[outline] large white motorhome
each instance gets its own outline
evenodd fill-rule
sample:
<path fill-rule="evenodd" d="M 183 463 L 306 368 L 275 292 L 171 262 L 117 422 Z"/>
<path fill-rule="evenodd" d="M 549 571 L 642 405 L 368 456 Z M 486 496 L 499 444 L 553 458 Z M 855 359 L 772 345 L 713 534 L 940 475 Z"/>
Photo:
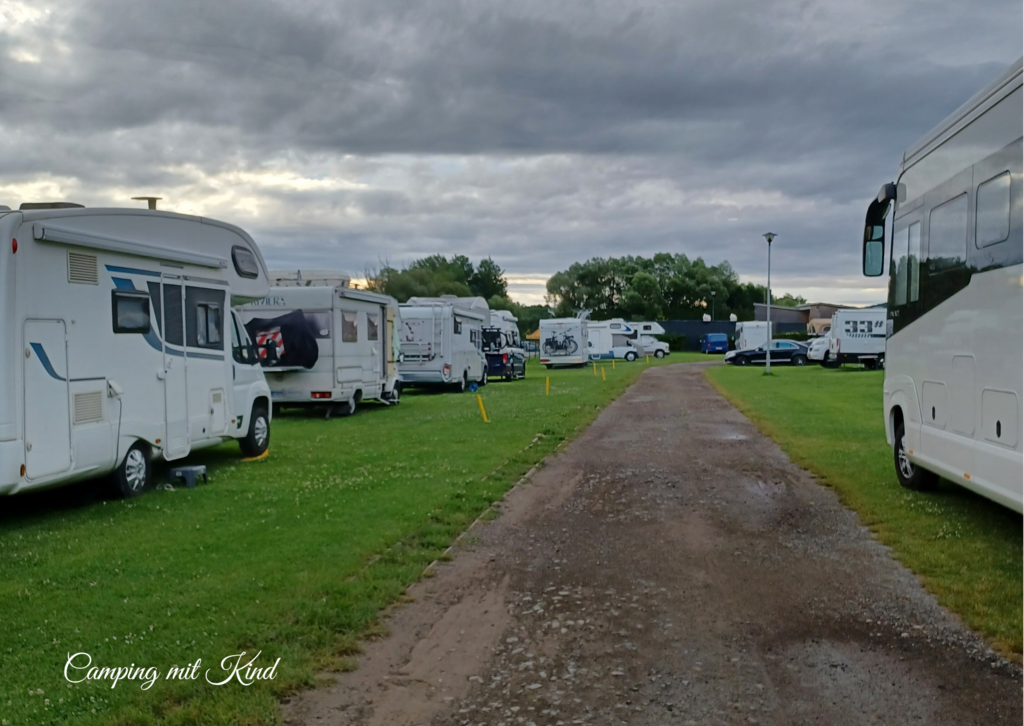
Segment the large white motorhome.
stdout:
<path fill-rule="evenodd" d="M 736 323 L 735 334 L 735 350 L 739 351 L 755 349 L 762 346 L 766 345 L 768 340 L 768 323 L 765 321 L 745 321 Z"/>
<path fill-rule="evenodd" d="M 272 287 L 267 296 L 244 306 L 240 312 L 264 369 L 274 406 L 326 406 L 328 416 L 335 412 L 349 415 L 355 412 L 359 403 L 366 400 L 376 400 L 386 404 L 398 403 L 400 393 L 395 338 L 400 319 L 397 301 L 389 296 L 348 288 L 345 274 L 326 271 L 270 272 L 270 278 L 281 284 Z"/>
<path fill-rule="evenodd" d="M 863 365 L 869 369 L 884 367 L 886 343 L 885 333 L 886 317 L 886 310 L 884 306 L 865 308 L 845 308 L 836 311 L 833 316 L 828 337 L 828 352 L 821 364 L 827 367 L 835 367 L 850 363 Z"/>
<path fill-rule="evenodd" d="M 890 246 L 887 339 L 883 398 L 886 438 L 893 448 L 896 473 L 901 485 L 918 491 L 935 487 L 937 475 L 971 489 L 1020 513 L 1024 507 L 1022 439 L 1022 349 L 1024 345 L 1022 301 L 1022 62 L 1018 62 L 904 153 L 895 182 L 886 184 L 868 208 L 863 246 L 864 274 L 876 277 L 884 272 L 886 246 Z"/>
<path fill-rule="evenodd" d="M 633 329 L 632 342 L 637 349 L 640 355 L 651 356 L 662 358 L 670 353 L 669 344 L 658 340 L 654 336 L 666 334 L 665 328 L 656 322 L 634 322 L 630 324 Z"/>
<path fill-rule="evenodd" d="M 587 329 L 588 347 L 590 360 L 619 359 L 630 361 L 636 360 L 643 353 L 632 343 L 637 337 L 637 331 L 630 323 L 626 323 L 622 318 L 599 321 L 587 321 Z"/>
<path fill-rule="evenodd" d="M 491 377 L 499 377 L 505 380 L 512 380 L 526 378 L 526 353 L 522 346 L 516 317 L 508 310 L 491 310 L 489 324 L 482 329 L 482 346 L 487 362 L 487 375 Z"/>
<path fill-rule="evenodd" d="M 257 245 L 241 228 L 204 218 L 140 209 L 88 209 L 62 205 L 26 204 L 18 211 L 0 212 L 0 337 L 7 342 L 0 349 L 0 495 L 37 490 L 111 473 L 116 494 L 133 497 L 145 490 L 153 457 L 179 461 L 191 451 L 233 438 L 241 440 L 243 453 L 258 456 L 269 443 L 270 394 L 254 352 L 232 307 L 268 294 L 267 271 Z"/>
<path fill-rule="evenodd" d="M 585 316 L 589 313 L 584 312 L 573 318 L 544 319 L 540 321 L 540 362 L 548 368 L 557 367 L 579 367 L 587 364 L 589 356 L 588 322 Z"/>
<path fill-rule="evenodd" d="M 401 349 L 399 369 L 403 384 L 420 385 L 452 385 L 461 391 L 473 384 L 487 385 L 487 364 L 482 348 L 482 328 L 490 322 L 490 311 L 486 300 L 480 297 L 461 298 L 454 296 L 443 296 L 437 298 L 415 297 L 400 305 L 402 322 L 399 334 Z"/>

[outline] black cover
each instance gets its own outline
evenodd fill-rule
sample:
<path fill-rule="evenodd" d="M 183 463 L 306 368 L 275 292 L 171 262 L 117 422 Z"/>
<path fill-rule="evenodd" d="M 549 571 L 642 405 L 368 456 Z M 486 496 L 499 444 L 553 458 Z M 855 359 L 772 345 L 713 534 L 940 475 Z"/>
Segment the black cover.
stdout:
<path fill-rule="evenodd" d="M 317 338 L 314 329 L 301 310 L 297 310 L 276 318 L 268 319 L 255 318 L 245 324 L 246 330 L 257 351 L 257 355 L 262 366 L 267 367 L 303 367 L 309 369 L 317 362 L 319 354 Z"/>

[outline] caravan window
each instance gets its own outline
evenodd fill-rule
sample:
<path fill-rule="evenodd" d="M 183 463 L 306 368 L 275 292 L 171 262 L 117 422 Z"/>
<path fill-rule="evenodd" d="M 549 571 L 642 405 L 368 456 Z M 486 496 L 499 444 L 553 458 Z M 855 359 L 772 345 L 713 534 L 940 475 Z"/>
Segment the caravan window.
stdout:
<path fill-rule="evenodd" d="M 968 198 L 966 194 L 962 194 L 934 209 L 930 213 L 929 225 L 928 263 L 930 272 L 939 272 L 961 266 L 966 262 L 966 254 L 968 219 Z"/>
<path fill-rule="evenodd" d="M 358 324 L 357 313 L 351 312 L 342 312 L 342 342 L 358 342 Z"/>
<path fill-rule="evenodd" d="M 1010 197 L 1011 179 L 1008 171 L 979 185 L 977 191 L 976 247 L 981 248 L 1001 242 L 1008 238 L 1010 225 Z"/>
<path fill-rule="evenodd" d="M 113 333 L 149 333 L 151 329 L 150 318 L 150 300 L 148 294 L 142 292 L 113 290 L 112 295 Z"/>
<path fill-rule="evenodd" d="M 197 346 L 220 349 L 222 341 L 221 334 L 222 325 L 221 312 L 219 305 L 205 303 L 196 305 Z"/>
<path fill-rule="evenodd" d="M 462 330 L 462 322 L 459 318 L 455 318 L 454 323 L 454 334 L 461 334 Z"/>
<path fill-rule="evenodd" d="M 232 259 L 237 273 L 243 277 L 252 279 L 258 277 L 259 273 L 259 268 L 255 257 L 251 251 L 245 247 L 235 245 L 232 249 Z"/>
<path fill-rule="evenodd" d="M 379 314 L 373 313 L 375 314 L 367 313 L 367 336 L 369 341 L 377 341 L 379 337 Z"/>

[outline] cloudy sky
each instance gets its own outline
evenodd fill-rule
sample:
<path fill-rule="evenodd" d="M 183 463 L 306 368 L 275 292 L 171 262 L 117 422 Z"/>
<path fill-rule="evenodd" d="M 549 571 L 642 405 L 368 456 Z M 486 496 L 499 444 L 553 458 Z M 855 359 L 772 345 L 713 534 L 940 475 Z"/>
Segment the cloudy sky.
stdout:
<path fill-rule="evenodd" d="M 745 279 L 763 279 L 767 253 L 760 233 L 774 230 L 773 288 L 836 302 L 875 303 L 884 293 L 859 274 L 859 242 L 865 207 L 882 183 L 891 180 L 902 151 L 1022 54 L 1020 0 L 933 1 L 905 0 L 593 0 L 565 3 L 529 0 L 281 0 L 0 0 L 0 204 L 67 199 L 93 206 L 126 206 L 141 193 L 163 196 L 162 208 L 219 218 L 247 228 L 273 268 L 339 267 L 357 275 L 380 260 L 403 263 L 431 253 L 491 256 L 509 272 L 513 297 L 539 303 L 548 275 L 586 257 L 677 251 L 715 263 L 727 258 Z"/>

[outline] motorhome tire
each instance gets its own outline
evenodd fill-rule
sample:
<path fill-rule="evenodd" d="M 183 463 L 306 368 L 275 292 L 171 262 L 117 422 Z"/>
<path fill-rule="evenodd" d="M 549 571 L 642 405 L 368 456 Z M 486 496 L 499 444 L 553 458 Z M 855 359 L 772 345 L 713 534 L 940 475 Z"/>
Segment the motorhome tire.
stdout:
<path fill-rule="evenodd" d="M 478 386 L 481 387 L 486 386 L 488 382 L 488 376 L 487 371 L 485 367 L 478 382 Z"/>
<path fill-rule="evenodd" d="M 627 361 L 631 362 L 636 360 L 637 356 L 634 352 L 631 351 L 626 353 L 624 357 L 626 361 Z"/>
<path fill-rule="evenodd" d="M 806 357 L 802 355 L 792 356 L 791 362 L 793 366 L 802 366 L 806 365 L 807 361 Z"/>
<path fill-rule="evenodd" d="M 899 483 L 906 489 L 922 492 L 935 490 L 938 483 L 938 475 L 913 464 L 908 458 L 904 438 L 904 426 L 901 422 L 896 429 L 894 437 L 894 463 Z"/>
<path fill-rule="evenodd" d="M 270 435 L 270 427 L 266 407 L 261 404 L 255 404 L 252 411 L 248 433 L 239 443 L 243 455 L 247 457 L 254 457 L 262 455 L 268 450 Z"/>
<path fill-rule="evenodd" d="M 663 350 L 656 350 L 654 354 L 655 358 L 659 359 L 664 358 L 665 354 Z"/>
<path fill-rule="evenodd" d="M 149 484 L 150 476 L 150 465 L 147 448 L 143 443 L 137 442 L 130 447 L 123 460 L 114 473 L 112 480 L 113 494 L 120 498 L 130 498 L 138 496 L 143 493 Z"/>

